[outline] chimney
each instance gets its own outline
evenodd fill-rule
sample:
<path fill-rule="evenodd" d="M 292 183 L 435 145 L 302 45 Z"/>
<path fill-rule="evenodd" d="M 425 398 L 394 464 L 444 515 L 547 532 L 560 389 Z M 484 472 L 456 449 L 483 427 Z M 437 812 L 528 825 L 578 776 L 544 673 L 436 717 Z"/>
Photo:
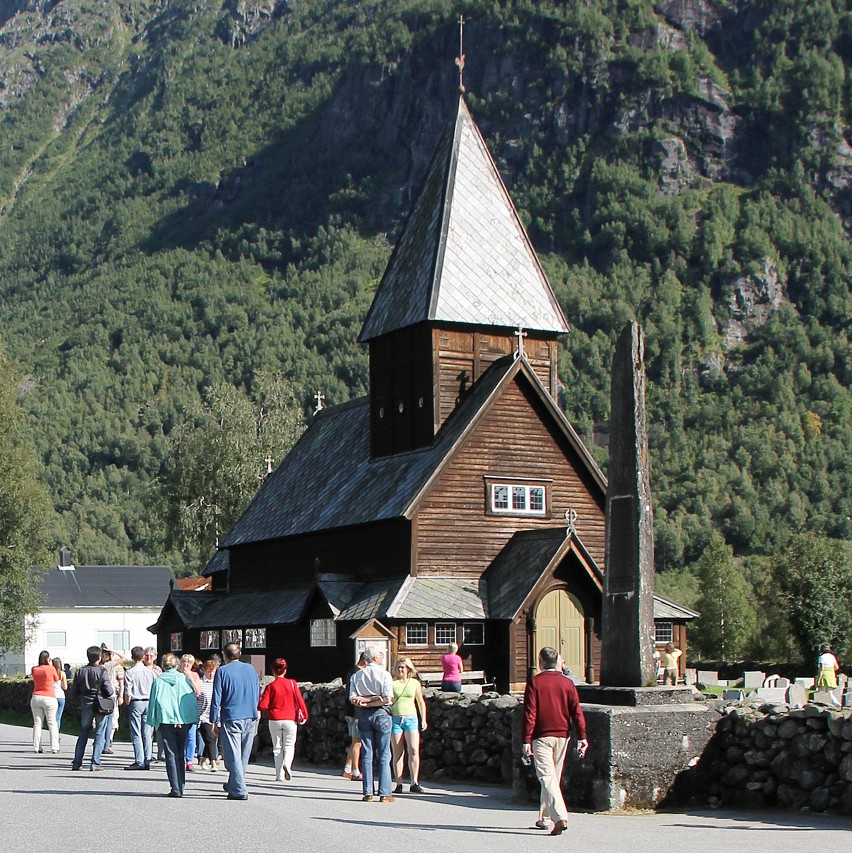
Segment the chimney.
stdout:
<path fill-rule="evenodd" d="M 75 567 L 71 561 L 71 553 L 69 549 L 63 546 L 63 547 L 59 549 L 59 563 L 57 568 L 62 571 L 74 571 Z"/>

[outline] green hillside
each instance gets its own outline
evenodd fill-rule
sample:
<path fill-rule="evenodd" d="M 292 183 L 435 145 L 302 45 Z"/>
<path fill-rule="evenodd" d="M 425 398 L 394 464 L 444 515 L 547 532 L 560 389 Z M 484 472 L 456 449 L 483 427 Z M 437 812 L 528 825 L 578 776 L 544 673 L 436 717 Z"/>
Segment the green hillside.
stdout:
<path fill-rule="evenodd" d="M 849 144 L 851 21 L 845 0 L 475 0 L 460 7 L 441 0 L 374 2 L 327 0 L 104 2 L 0 2 L 0 341 L 18 367 L 21 394 L 56 515 L 51 539 L 71 546 L 76 562 L 168 562 L 195 570 L 203 554 L 170 541 L 156 504 L 170 476 L 174 432 L 219 383 L 257 393 L 263 376 L 283 377 L 307 416 L 317 389 L 333 404 L 366 392 L 366 354 L 355 339 L 398 230 L 457 95 L 458 12 L 464 12 L 467 98 L 574 328 L 561 349 L 562 406 L 605 467 L 609 359 L 616 335 L 633 316 L 646 326 L 658 570 L 692 566 L 717 528 L 738 555 L 775 555 L 796 532 L 852 539 L 852 294 L 852 148 Z"/>

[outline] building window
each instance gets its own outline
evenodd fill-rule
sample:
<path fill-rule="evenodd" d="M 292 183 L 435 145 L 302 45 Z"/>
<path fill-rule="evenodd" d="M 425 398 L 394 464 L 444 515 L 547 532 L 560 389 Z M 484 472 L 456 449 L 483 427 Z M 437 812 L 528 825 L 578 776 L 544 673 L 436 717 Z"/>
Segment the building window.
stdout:
<path fill-rule="evenodd" d="M 129 644 L 129 632 L 125 631 L 98 631 L 96 634 L 96 644 L 103 645 L 113 650 L 128 650 Z"/>
<path fill-rule="evenodd" d="M 463 645 L 467 646 L 478 645 L 484 645 L 484 623 L 473 622 L 475 623 L 464 623 L 463 628 Z"/>
<path fill-rule="evenodd" d="M 444 645 L 448 645 L 456 642 L 456 624 L 448 622 L 439 622 L 435 624 L 435 644 L 439 646 Z"/>
<path fill-rule="evenodd" d="M 183 648 L 183 636 L 182 632 L 172 632 L 170 635 L 170 649 L 172 652 L 182 650 Z"/>
<path fill-rule="evenodd" d="M 406 646 L 424 646 L 428 645 L 428 627 L 426 622 L 407 622 L 405 627 L 406 629 Z"/>
<path fill-rule="evenodd" d="M 62 631 L 48 631 L 46 634 L 46 638 L 45 645 L 49 647 L 64 647 L 66 644 L 66 632 Z"/>
<path fill-rule="evenodd" d="M 249 628 L 245 630 L 245 648 L 266 648 L 266 628 Z"/>
<path fill-rule="evenodd" d="M 219 630 L 202 630 L 200 634 L 199 644 L 201 649 L 220 649 L 219 638 Z"/>
<path fill-rule="evenodd" d="M 336 646 L 336 625 L 333 619 L 327 618 L 325 619 L 313 619 L 310 623 L 310 647 L 332 647 Z"/>
<path fill-rule="evenodd" d="M 222 640 L 223 648 L 229 644 L 233 643 L 242 646 L 242 629 L 222 629 Z"/>
<path fill-rule="evenodd" d="M 673 622 L 655 622 L 655 643 L 667 643 L 673 641 Z"/>
<path fill-rule="evenodd" d="M 547 483 L 514 482 L 496 481 L 486 477 L 486 511 L 490 514 L 531 515 L 545 516 L 547 512 Z"/>

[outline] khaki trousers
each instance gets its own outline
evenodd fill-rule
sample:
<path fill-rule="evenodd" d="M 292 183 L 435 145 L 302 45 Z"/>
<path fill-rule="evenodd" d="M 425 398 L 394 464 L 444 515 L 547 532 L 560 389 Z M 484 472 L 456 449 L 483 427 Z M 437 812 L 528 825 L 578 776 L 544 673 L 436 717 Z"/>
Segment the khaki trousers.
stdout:
<path fill-rule="evenodd" d="M 530 741 L 535 765 L 536 775 L 541 785 L 541 804 L 544 816 L 549 816 L 554 822 L 568 819 L 568 812 L 561 790 L 561 780 L 569 739 L 557 737 L 544 737 Z"/>

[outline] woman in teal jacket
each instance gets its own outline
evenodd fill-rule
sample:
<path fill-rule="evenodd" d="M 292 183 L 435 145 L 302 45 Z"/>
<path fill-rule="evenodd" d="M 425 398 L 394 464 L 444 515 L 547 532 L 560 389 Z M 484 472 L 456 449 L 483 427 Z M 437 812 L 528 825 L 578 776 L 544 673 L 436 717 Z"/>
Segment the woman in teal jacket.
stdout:
<path fill-rule="evenodd" d="M 187 733 L 198 720 L 198 709 L 194 689 L 185 675 L 177 670 L 178 659 L 174 654 L 166 653 L 161 662 L 163 673 L 153 681 L 148 710 L 148 724 L 157 729 L 162 736 L 167 773 L 171 789 L 168 796 L 174 798 L 182 798 L 185 783 L 186 767 L 184 758 Z"/>

